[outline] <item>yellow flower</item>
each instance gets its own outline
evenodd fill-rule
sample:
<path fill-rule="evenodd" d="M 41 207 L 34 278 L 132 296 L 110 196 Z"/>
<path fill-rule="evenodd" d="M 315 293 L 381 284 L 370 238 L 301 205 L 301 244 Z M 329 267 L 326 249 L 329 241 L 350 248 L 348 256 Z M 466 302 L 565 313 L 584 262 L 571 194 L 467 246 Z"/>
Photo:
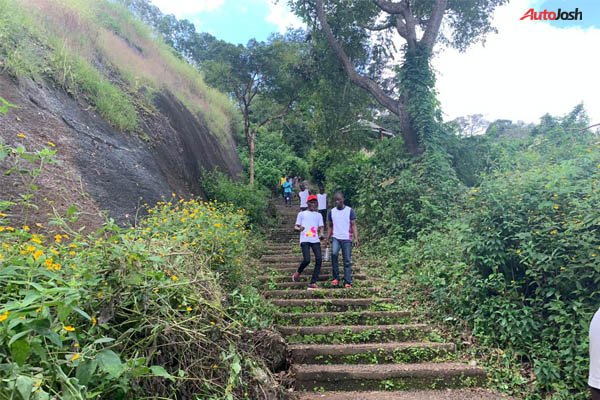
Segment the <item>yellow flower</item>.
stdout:
<path fill-rule="evenodd" d="M 35 235 L 34 234 L 30 240 L 35 243 L 40 244 L 42 243 L 40 238 L 38 237 L 40 236 Z"/>
<path fill-rule="evenodd" d="M 20 133 L 16 135 L 18 136 L 16 137 L 21 138 L 26 138 L 26 135 L 24 133 Z"/>
<path fill-rule="evenodd" d="M 4 213 L 0 212 L 0 217 L 7 217 L 8 215 Z"/>
<path fill-rule="evenodd" d="M 189 312 L 191 312 L 193 310 L 192 307 L 189 306 L 185 309 Z"/>
<path fill-rule="evenodd" d="M 47 144 L 52 147 L 56 147 L 55 143 L 54 143 L 50 141 L 48 141 Z"/>
<path fill-rule="evenodd" d="M 71 332 L 75 331 L 75 328 L 73 326 L 69 325 L 65 326 L 64 325 L 64 330 L 69 331 L 67 332 Z"/>
<path fill-rule="evenodd" d="M 52 270 L 53 268 L 56 272 L 57 271 L 61 269 L 61 264 L 55 263 L 53 264 L 52 265 Z"/>
<path fill-rule="evenodd" d="M 51 250 L 50 248 L 50 252 L 55 255 L 59 255 L 60 254 L 59 251 L 55 250 L 57 249 L 52 248 Z"/>
<path fill-rule="evenodd" d="M 557 204 L 554 204 L 553 208 L 556 210 L 557 210 L 561 207 Z"/>
<path fill-rule="evenodd" d="M 5 229 L 3 226 L 0 226 L 0 232 L 3 232 Z"/>
<path fill-rule="evenodd" d="M 78 246 L 74 243 L 70 243 L 69 246 L 69 248 L 75 248 Z"/>
<path fill-rule="evenodd" d="M 3 254 L 1 252 L 0 254 L 0 260 L 1 262 L 4 258 Z"/>
<path fill-rule="evenodd" d="M 91 320 L 92 326 L 96 326 L 97 322 L 97 320 L 95 316 L 92 316 Z"/>
<path fill-rule="evenodd" d="M 30 253 L 34 253 L 36 250 L 37 249 L 33 246 L 30 245 L 26 246 L 25 250 Z"/>
<path fill-rule="evenodd" d="M 54 237 L 54 239 L 56 243 L 60 243 L 62 240 L 63 236 L 60 234 L 56 234 Z"/>
<path fill-rule="evenodd" d="M 39 250 L 36 250 L 33 255 L 33 256 L 36 261 L 44 254 L 43 251 Z"/>
<path fill-rule="evenodd" d="M 45 266 L 46 264 L 47 269 L 52 269 L 53 263 L 53 259 L 51 258 L 47 258 L 44 262 Z"/>
<path fill-rule="evenodd" d="M 25 224 L 22 228 L 23 230 L 27 232 L 30 231 L 30 227 L 26 225 Z"/>
<path fill-rule="evenodd" d="M 178 275 L 172 275 L 171 278 L 174 282 L 178 281 L 180 279 L 176 276 Z"/>
<path fill-rule="evenodd" d="M 557 235 L 558 232 L 557 229 L 552 229 L 554 230 L 550 231 L 550 234 L 553 235 Z"/>
<path fill-rule="evenodd" d="M 7 312 L 6 310 L 3 314 L 0 314 L 0 322 L 1 322 L 7 319 L 9 314 L 8 310 Z"/>
<path fill-rule="evenodd" d="M 73 354 L 70 358 L 70 360 L 71 362 L 75 361 L 81 357 L 81 354 L 80 353 L 77 353 Z"/>
<path fill-rule="evenodd" d="M 39 228 L 43 228 L 43 225 L 40 223 L 36 223 L 35 225 Z"/>
<path fill-rule="evenodd" d="M 69 254 L 71 256 L 75 256 L 76 254 L 76 252 L 74 251 L 70 251 Z"/>
<path fill-rule="evenodd" d="M 213 225 L 215 226 L 213 227 L 217 228 L 221 228 L 222 224 L 218 223 L 217 223 Z"/>

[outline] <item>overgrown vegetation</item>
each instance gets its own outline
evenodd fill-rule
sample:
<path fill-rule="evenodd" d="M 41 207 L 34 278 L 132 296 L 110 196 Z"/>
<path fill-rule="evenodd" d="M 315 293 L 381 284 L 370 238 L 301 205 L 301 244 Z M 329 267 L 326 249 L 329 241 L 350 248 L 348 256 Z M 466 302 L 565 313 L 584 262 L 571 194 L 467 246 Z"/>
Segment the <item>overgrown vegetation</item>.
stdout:
<path fill-rule="evenodd" d="M 175 54 L 172 48 L 156 37 L 148 27 L 138 20 L 122 5 L 108 1 L 84 2 L 76 0 L 54 1 L 27 1 L 0 0 L 0 67 L 11 75 L 36 79 L 50 78 L 73 94 L 89 102 L 110 122 L 120 130 L 137 131 L 139 122 L 138 109 L 152 108 L 152 92 L 166 89 L 171 91 L 191 110 L 205 120 L 211 133 L 217 136 L 222 142 L 231 144 L 231 122 L 235 117 L 231 103 L 225 96 L 206 85 L 197 70 Z"/>
<path fill-rule="evenodd" d="M 32 207 L 25 192 L 21 198 L 1 201 L 0 209 L 0 398 L 25 400 L 58 398 L 67 399 L 102 398 L 119 399 L 144 397 L 221 399 L 256 398 L 266 390 L 272 390 L 268 371 L 253 352 L 248 330 L 270 325 L 270 314 L 256 290 L 242 288 L 248 263 L 249 232 L 246 227 L 248 220 L 246 212 L 226 204 L 174 198 L 148 208 L 148 217 L 132 228 L 122 228 L 109 221 L 95 234 L 83 235 L 69 228 L 69 222 L 78 217 L 76 208 L 70 208 L 65 217 L 55 217 L 47 227 L 33 220 L 17 226 L 12 218 L 12 209 Z M 22 146 L 13 148 L 3 144 L 0 148 L 1 160 L 15 166 L 9 172 L 23 175 L 27 190 L 34 191 L 44 163 L 52 160 L 54 149 L 27 150 Z"/>
<path fill-rule="evenodd" d="M 376 252 L 391 255 L 392 275 L 405 284 L 415 285 L 430 295 L 437 308 L 435 315 L 441 320 L 455 321 L 458 328 L 468 327 L 482 345 L 490 349 L 501 348 L 503 368 L 496 364 L 491 368 L 499 388 L 532 399 L 540 399 L 550 395 L 556 399 L 586 399 L 588 324 L 599 303 L 600 261 L 600 217 L 598 213 L 600 173 L 600 140 L 597 134 L 581 130 L 588 122 L 580 106 L 571 113 L 564 118 L 545 116 L 540 124 L 520 138 L 497 136 L 493 131 L 476 141 L 466 140 L 474 154 L 483 155 L 486 161 L 465 159 L 463 163 L 473 163 L 470 169 L 480 184 L 470 188 L 463 187 L 449 207 L 434 214 L 421 203 L 409 203 L 404 193 L 419 189 L 410 168 L 384 166 L 379 162 L 385 153 L 385 149 L 368 161 L 365 171 L 380 171 L 379 175 L 365 175 L 360 186 L 366 189 L 360 199 L 370 201 L 360 210 L 372 233 L 387 239 L 380 242 Z M 435 196 L 445 196 L 439 188 L 451 183 L 441 175 L 436 177 L 442 185 L 431 193 Z M 527 377 L 517 378 L 514 372 L 523 362 Z"/>

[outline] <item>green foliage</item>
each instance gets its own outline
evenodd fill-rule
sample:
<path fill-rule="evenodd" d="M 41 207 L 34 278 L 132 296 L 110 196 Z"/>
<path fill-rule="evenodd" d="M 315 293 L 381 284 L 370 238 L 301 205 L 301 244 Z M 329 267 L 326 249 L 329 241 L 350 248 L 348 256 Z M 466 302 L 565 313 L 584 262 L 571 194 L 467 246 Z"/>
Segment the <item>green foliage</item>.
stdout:
<path fill-rule="evenodd" d="M 289 145 L 285 143 L 280 133 L 266 130 L 262 130 L 257 136 L 256 147 L 255 169 L 256 175 L 256 182 L 262 187 L 268 188 L 277 193 L 279 192 L 279 179 L 283 176 L 297 176 L 308 177 L 308 165 L 306 161 L 295 155 L 293 150 Z M 248 162 L 248 154 L 247 149 L 242 149 L 241 156 L 243 165 L 247 166 Z"/>
<path fill-rule="evenodd" d="M 540 399 L 549 394 L 558 399 L 586 399 L 588 324 L 600 301 L 600 259 L 599 214 L 600 155 L 598 137 L 576 131 L 586 122 L 579 109 L 564 118 L 546 117 L 529 138 L 497 137 L 486 144 L 487 172 L 480 173 L 481 184 L 457 197 L 448 213 L 449 218 L 437 224 L 433 230 L 423 231 L 400 246 L 393 238 L 388 245 L 382 244 L 378 251 L 397 255 L 392 268 L 399 278 L 408 276 L 428 292 L 437 305 L 440 318 L 466 321 L 482 345 L 505 350 L 502 368 L 492 367 L 498 374 L 493 378 L 504 390 L 525 394 L 531 399 Z M 511 378 L 518 362 L 526 362 L 536 379 L 528 387 L 526 379 Z"/>
<path fill-rule="evenodd" d="M 268 192 L 263 188 L 234 181 L 223 173 L 216 171 L 204 173 L 201 182 L 203 190 L 208 199 L 215 200 L 225 203 L 230 203 L 245 210 L 248 215 L 250 224 L 257 226 L 267 224 L 269 220 L 268 209 Z"/>
<path fill-rule="evenodd" d="M 173 198 L 171 202 L 160 203 L 147 209 L 148 216 L 133 228 L 122 228 L 110 221 L 94 234 L 84 235 L 72 230 L 64 221 L 78 216 L 76 208 L 70 207 L 66 218 L 56 216 L 47 229 L 40 224 L 18 227 L 11 223 L 13 207 L 21 200 L 3 201 L 0 216 L 0 351 L 2 358 L 0 398 L 25 399 L 73 398 L 138 398 L 149 393 L 161 398 L 216 398 L 239 399 L 254 396 L 252 389 L 264 383 L 265 369 L 251 353 L 251 349 L 239 340 L 245 323 L 250 327 L 264 327 L 270 324 L 268 307 L 255 290 L 238 288 L 245 282 L 249 238 L 247 214 L 231 205 Z M 39 177 L 41 160 L 48 160 L 52 155 L 3 146 L 0 150 L 3 159 L 22 158 L 9 164 L 28 180 Z M 254 380 L 259 376 L 263 377 L 261 383 Z"/>
<path fill-rule="evenodd" d="M 0 98 L 0 114 L 5 115 L 7 114 L 10 109 L 11 108 L 13 108 L 18 107 L 7 100 L 1 97 Z"/>

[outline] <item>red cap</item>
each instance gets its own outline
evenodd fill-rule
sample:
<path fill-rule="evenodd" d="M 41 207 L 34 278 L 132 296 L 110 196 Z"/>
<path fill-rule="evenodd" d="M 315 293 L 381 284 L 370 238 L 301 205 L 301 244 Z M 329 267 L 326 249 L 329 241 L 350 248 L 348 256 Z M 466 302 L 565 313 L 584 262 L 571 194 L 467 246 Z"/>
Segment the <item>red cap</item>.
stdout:
<path fill-rule="evenodd" d="M 309 195 L 307 199 L 307 203 L 309 201 L 318 201 L 318 199 L 316 195 Z"/>

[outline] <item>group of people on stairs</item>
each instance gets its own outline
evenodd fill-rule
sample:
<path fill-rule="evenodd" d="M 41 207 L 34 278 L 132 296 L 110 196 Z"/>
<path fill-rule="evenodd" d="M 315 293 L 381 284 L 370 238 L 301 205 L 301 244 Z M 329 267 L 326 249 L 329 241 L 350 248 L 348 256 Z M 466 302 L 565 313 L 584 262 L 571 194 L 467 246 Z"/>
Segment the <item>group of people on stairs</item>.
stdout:
<path fill-rule="evenodd" d="M 321 245 L 323 240 L 327 246 L 331 245 L 331 252 L 332 276 L 331 286 L 336 287 L 340 285 L 339 261 L 339 255 L 341 251 L 344 265 L 343 278 L 344 288 L 352 288 L 352 247 L 359 247 L 359 241 L 355 210 L 345 204 L 344 195 L 339 191 L 334 194 L 334 206 L 328 210 L 327 203 L 327 195 L 321 185 L 318 194 L 311 194 L 306 185 L 300 183 L 298 197 L 300 205 L 300 211 L 297 216 L 294 229 L 299 232 L 299 240 L 303 258 L 297 270 L 292 276 L 292 281 L 297 282 L 305 269 L 311 263 L 311 250 L 314 255 L 315 261 L 312 275 L 308 286 L 308 290 L 318 289 L 317 282 L 318 282 L 323 260 Z M 286 205 L 291 204 L 291 188 L 288 180 L 281 181 L 283 195 L 286 200 Z"/>

